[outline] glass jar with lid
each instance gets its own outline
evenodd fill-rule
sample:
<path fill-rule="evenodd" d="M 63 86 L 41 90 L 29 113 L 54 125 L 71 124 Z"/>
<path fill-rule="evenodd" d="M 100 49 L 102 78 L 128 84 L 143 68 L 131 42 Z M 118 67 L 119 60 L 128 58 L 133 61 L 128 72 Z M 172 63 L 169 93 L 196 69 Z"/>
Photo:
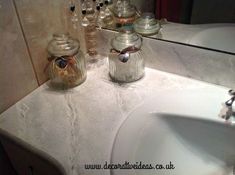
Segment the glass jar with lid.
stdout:
<path fill-rule="evenodd" d="M 49 42 L 47 50 L 48 50 L 49 56 L 48 61 L 49 59 L 49 63 L 47 67 L 47 71 L 50 79 L 51 79 L 51 85 L 56 88 L 70 88 L 78 85 L 84 82 L 86 78 L 87 73 L 86 72 L 86 67 L 85 58 L 81 50 L 80 49 L 80 45 L 78 40 L 72 38 L 67 34 L 54 34 L 53 39 Z"/>
<path fill-rule="evenodd" d="M 130 3 L 130 0 L 117 0 L 117 1 L 113 8 L 113 11 L 116 21 L 117 24 L 132 24 L 134 22 L 136 15 L 136 10 L 135 6 Z"/>
<path fill-rule="evenodd" d="M 134 30 L 138 33 L 145 36 L 149 36 L 154 35 L 158 33 L 160 29 L 160 25 L 159 25 L 157 20 L 155 19 L 154 14 L 150 13 L 143 13 L 140 18 L 137 19 L 134 23 Z"/>
<path fill-rule="evenodd" d="M 142 38 L 132 30 L 122 30 L 116 37 L 111 40 L 111 48 L 109 56 L 109 72 L 110 76 L 114 81 L 121 82 L 130 82 L 135 81 L 143 77 L 144 75 L 144 58 L 141 50 L 142 44 Z"/>

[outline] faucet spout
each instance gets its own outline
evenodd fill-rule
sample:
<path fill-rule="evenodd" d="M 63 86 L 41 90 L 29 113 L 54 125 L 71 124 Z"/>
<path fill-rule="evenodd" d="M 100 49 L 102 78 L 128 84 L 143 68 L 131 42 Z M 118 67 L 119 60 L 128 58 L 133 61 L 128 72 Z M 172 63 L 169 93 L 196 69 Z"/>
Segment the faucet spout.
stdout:
<path fill-rule="evenodd" d="M 230 99 L 223 104 L 222 103 L 223 107 L 220 112 L 220 115 L 219 116 L 227 121 L 233 117 L 235 117 L 235 112 L 233 108 L 233 104 L 235 101 L 235 90 L 231 90 L 233 89 L 229 90 L 229 92 L 228 92 L 230 96 L 233 96 Z"/>

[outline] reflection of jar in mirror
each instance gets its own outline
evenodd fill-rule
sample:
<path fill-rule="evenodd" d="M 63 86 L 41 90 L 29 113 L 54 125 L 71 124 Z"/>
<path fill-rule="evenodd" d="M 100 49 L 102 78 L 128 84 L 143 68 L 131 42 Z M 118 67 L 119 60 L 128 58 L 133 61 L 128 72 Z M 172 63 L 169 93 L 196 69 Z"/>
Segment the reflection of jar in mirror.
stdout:
<path fill-rule="evenodd" d="M 135 6 L 130 3 L 130 0 L 117 0 L 117 1 L 113 8 L 113 11 L 116 21 L 117 24 L 125 25 L 126 24 L 132 24 L 135 20 L 136 14 L 136 10 Z"/>
<path fill-rule="evenodd" d="M 114 27 L 114 19 L 113 14 L 110 9 L 111 5 L 110 6 L 109 1 L 105 0 L 104 3 L 105 1 L 105 16 L 103 20 L 104 26 L 105 27 L 109 28 L 110 26 L 111 28 Z"/>
<path fill-rule="evenodd" d="M 134 23 L 134 30 L 138 33 L 145 36 L 149 36 L 157 34 L 160 30 L 160 26 L 156 19 L 155 18 L 154 14 L 150 13 L 143 13 L 140 18 L 137 19 Z"/>
<path fill-rule="evenodd" d="M 84 30 L 85 34 L 85 38 L 87 53 L 91 56 L 97 55 L 98 54 L 97 49 L 97 31 L 96 27 L 97 21 L 97 17 L 98 11 L 95 10 L 95 2 L 94 2 L 91 0 L 87 0 L 83 2 L 84 5 L 82 6 L 85 6 L 85 9 L 82 9 L 82 14 L 84 15 L 83 19 L 84 19 L 88 22 L 85 24 L 84 22 L 83 26 L 85 27 Z"/>
<path fill-rule="evenodd" d="M 109 72 L 110 76 L 114 81 L 121 82 L 130 82 L 135 81 L 143 77 L 144 75 L 144 58 L 142 54 L 141 48 L 142 44 L 142 40 L 141 36 L 140 36 L 134 32 L 129 30 L 124 30 L 126 31 L 121 31 L 116 37 L 112 39 L 111 44 L 112 48 L 109 55 Z"/>
<path fill-rule="evenodd" d="M 49 65 L 47 69 L 49 77 L 51 80 L 51 85 L 56 88 L 61 88 L 61 89 L 73 87 L 78 85 L 84 82 L 86 78 L 86 73 L 85 58 L 83 54 L 79 49 L 79 42 L 76 40 L 71 38 L 69 35 L 65 34 L 55 34 L 50 42 L 48 46 L 48 50 L 50 57 L 47 59 L 50 61 Z"/>

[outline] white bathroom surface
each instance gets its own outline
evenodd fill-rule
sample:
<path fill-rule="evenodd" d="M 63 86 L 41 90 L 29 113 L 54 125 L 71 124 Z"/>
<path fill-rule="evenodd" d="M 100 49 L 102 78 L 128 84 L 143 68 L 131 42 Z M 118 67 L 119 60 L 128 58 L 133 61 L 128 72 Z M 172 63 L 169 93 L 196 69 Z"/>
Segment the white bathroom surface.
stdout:
<path fill-rule="evenodd" d="M 110 171 L 105 169 L 93 170 L 85 169 L 84 164 L 103 164 L 110 161 L 113 143 L 119 127 L 131 112 L 147 100 L 159 94 L 163 97 L 168 90 L 197 92 L 202 91 L 211 92 L 215 96 L 219 95 L 222 103 L 230 97 L 227 94 L 228 89 L 226 88 L 194 80 L 159 71 L 152 69 L 146 68 L 146 73 L 144 78 L 137 82 L 121 85 L 110 81 L 108 73 L 107 59 L 100 61 L 89 70 L 87 80 L 81 85 L 67 91 L 57 91 L 50 89 L 46 83 L 24 98 L 0 115 L 0 128 L 19 139 L 46 153 L 58 161 L 64 168 L 68 175 L 109 175 Z M 171 109 L 170 105 L 167 109 Z M 164 99 L 158 98 L 162 101 Z"/>
<path fill-rule="evenodd" d="M 116 137 L 111 158 L 113 165 L 129 163 L 129 170 L 126 166 L 112 170 L 112 175 L 173 175 L 209 175 L 213 174 L 220 175 L 233 175 L 233 170 L 235 166 L 235 138 L 232 136 L 235 131 L 235 126 L 230 125 L 218 116 L 221 103 L 224 99 L 224 95 L 222 92 L 208 91 L 204 89 L 195 91 L 189 90 L 184 91 L 180 90 L 166 91 L 166 93 L 160 93 L 155 97 L 149 100 L 132 112 L 120 128 Z M 145 165 L 151 166 L 149 170 L 141 165 Z M 138 169 L 130 167 L 136 164 Z"/>

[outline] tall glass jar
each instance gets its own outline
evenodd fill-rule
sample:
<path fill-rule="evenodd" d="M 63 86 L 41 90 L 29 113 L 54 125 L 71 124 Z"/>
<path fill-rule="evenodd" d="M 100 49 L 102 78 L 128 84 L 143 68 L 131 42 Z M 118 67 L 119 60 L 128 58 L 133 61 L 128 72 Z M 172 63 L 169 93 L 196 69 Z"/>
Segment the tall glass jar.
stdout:
<path fill-rule="evenodd" d="M 142 54 L 141 48 L 142 44 L 142 38 L 132 30 L 122 30 L 116 37 L 112 39 L 111 44 L 111 48 L 109 56 L 109 72 L 110 76 L 114 81 L 121 82 L 130 82 L 135 81 L 143 77 L 144 75 L 144 58 Z"/>
<path fill-rule="evenodd" d="M 86 74 L 86 69 L 85 58 L 83 54 L 79 48 L 80 48 L 79 41 L 70 37 L 68 34 L 53 34 L 53 39 L 49 42 L 48 47 L 49 58 L 47 59 L 50 61 L 47 70 L 49 77 L 51 80 L 51 85 L 56 88 L 70 88 L 78 85 L 84 82 L 86 78 L 87 72 Z"/>
<path fill-rule="evenodd" d="M 85 7 L 87 7 L 83 10 L 82 14 L 84 11 L 84 19 L 85 19 L 89 22 L 85 25 L 82 25 L 86 28 L 84 28 L 85 36 L 85 40 L 86 44 L 87 52 L 89 56 L 94 56 L 98 54 L 97 49 L 97 31 L 96 27 L 97 23 L 97 15 L 98 13 L 95 8 L 95 1 L 89 0 L 87 0 L 83 2 Z"/>

